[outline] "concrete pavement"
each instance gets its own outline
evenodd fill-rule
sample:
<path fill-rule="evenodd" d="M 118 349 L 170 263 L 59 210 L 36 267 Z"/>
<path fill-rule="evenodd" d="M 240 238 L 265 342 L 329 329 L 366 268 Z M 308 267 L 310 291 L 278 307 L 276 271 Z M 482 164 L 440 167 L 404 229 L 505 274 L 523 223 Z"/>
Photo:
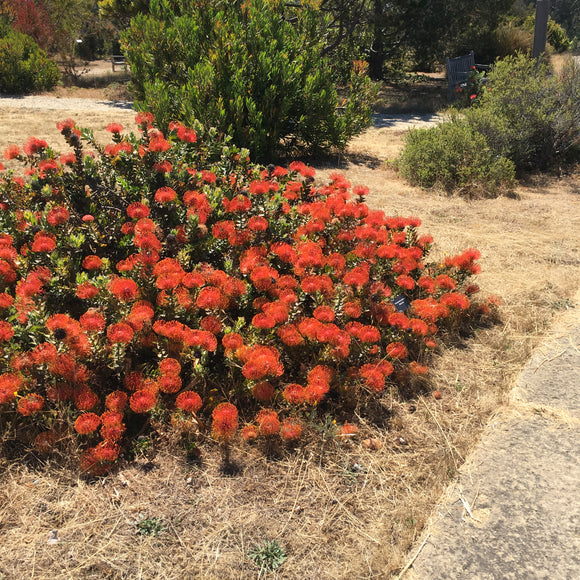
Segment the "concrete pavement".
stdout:
<path fill-rule="evenodd" d="M 580 292 L 573 308 L 560 318 L 549 339 L 537 349 L 519 377 L 512 394 L 512 403 L 489 424 L 480 443 L 461 469 L 459 479 L 448 490 L 420 541 L 410 555 L 419 554 L 401 578 L 405 580 L 529 580 L 533 579 L 576 580 L 580 577 L 580 448 L 578 437 L 580 426 Z"/>

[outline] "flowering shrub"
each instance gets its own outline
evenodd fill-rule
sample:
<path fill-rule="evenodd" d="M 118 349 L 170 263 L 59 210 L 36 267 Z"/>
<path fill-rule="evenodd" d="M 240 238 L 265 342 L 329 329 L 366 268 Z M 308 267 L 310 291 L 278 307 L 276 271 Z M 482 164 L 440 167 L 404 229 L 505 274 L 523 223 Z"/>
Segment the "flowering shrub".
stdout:
<path fill-rule="evenodd" d="M 478 104 L 485 88 L 486 80 L 484 71 L 478 71 L 474 65 L 469 72 L 466 82 L 456 86 L 456 93 L 459 98 L 458 105 L 462 107 L 469 107 Z"/>
<path fill-rule="evenodd" d="M 479 251 L 472 249 L 434 264 L 424 262 L 433 239 L 418 234 L 419 218 L 389 217 L 364 203 L 368 188 L 350 185 L 340 174 L 333 174 L 328 185 L 315 186 L 313 169 L 300 162 L 264 168 L 250 164 L 246 152 L 218 139 L 214 131 L 203 135 L 176 122 L 167 136 L 152 127 L 152 116 L 141 112 L 137 118 L 142 135 L 124 134 L 121 124 L 109 124 L 112 142 L 103 147 L 70 119 L 57 124 L 73 150 L 60 156 L 42 140 L 31 137 L 22 148 L 12 145 L 3 154 L 26 164 L 26 179 L 5 171 L 0 181 L 0 337 L 2 352 L 0 375 L 0 417 L 44 429 L 35 442 L 40 449 L 50 449 L 58 435 L 57 424 L 67 420 L 85 444 L 81 465 L 90 473 L 101 473 L 113 465 L 123 446 L 152 412 L 158 417 L 170 412 L 173 424 L 190 421 L 225 444 L 240 430 L 245 440 L 279 437 L 290 442 L 299 439 L 317 412 L 351 417 L 343 411 L 427 372 L 426 354 L 435 347 L 438 330 L 457 321 L 470 307 L 470 294 L 478 290 L 468 279 L 479 272 Z M 357 425 L 345 423 L 340 435 L 353 436 Z"/>

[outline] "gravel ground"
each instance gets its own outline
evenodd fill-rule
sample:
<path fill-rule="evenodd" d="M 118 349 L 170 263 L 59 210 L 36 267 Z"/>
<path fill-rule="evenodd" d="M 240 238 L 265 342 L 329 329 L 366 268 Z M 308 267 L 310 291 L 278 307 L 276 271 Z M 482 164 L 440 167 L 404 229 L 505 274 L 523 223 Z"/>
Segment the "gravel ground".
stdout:
<path fill-rule="evenodd" d="M 131 101 L 109 101 L 101 99 L 72 98 L 62 97 L 39 96 L 0 96 L 0 107 L 6 108 L 25 109 L 57 110 L 102 111 L 129 110 L 133 107 Z M 441 121 L 441 116 L 434 114 L 398 114 L 398 115 L 375 113 L 373 117 L 373 124 L 374 128 L 399 130 L 417 126 L 425 127 L 434 125 Z"/>
<path fill-rule="evenodd" d="M 110 101 L 99 99 L 71 98 L 65 98 L 45 96 L 0 96 L 0 107 L 6 108 L 29 109 L 56 110 L 72 110 L 99 111 L 130 110 L 132 107 L 132 102 L 128 101 Z"/>

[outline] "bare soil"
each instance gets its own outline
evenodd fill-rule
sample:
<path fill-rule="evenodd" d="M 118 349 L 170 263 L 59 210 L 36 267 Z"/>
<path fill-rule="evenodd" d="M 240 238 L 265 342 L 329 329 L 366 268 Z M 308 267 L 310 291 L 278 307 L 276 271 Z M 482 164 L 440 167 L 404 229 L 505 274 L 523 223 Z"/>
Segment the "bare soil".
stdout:
<path fill-rule="evenodd" d="M 430 367 L 428 382 L 415 394 L 405 397 L 394 391 L 386 393 L 377 421 L 361 419 L 361 435 L 346 442 L 321 436 L 311 438 L 297 448 L 265 449 L 237 444 L 231 453 L 235 468 L 224 469 L 221 452 L 213 441 L 200 440 L 201 457 L 189 459 L 175 435 L 159 427 L 156 448 L 133 461 L 121 460 L 118 471 L 96 481 L 82 478 L 66 454 L 40 458 L 22 444 L 5 437 L 0 462 L 0 519 L 0 578 L 255 578 L 264 575 L 248 557 L 248 550 L 266 540 L 278 540 L 289 556 L 273 577 L 293 579 L 390 578 L 403 568 L 409 548 L 420 533 L 443 490 L 454 478 L 488 421 L 502 407 L 533 346 L 550 331 L 553 318 L 564 309 L 577 307 L 574 297 L 580 282 L 580 174 L 576 172 L 560 178 L 539 176 L 518 187 L 515 196 L 470 201 L 408 186 L 386 162 L 399 152 L 405 132 L 374 127 L 352 142 L 346 154 L 318 164 L 318 179 L 324 181 L 331 172 L 342 171 L 352 184 L 366 184 L 370 189 L 369 204 L 392 215 L 418 215 L 423 221 L 422 231 L 433 234 L 436 244 L 433 260 L 472 246 L 481 250 L 483 272 L 477 279 L 484 295 L 500 295 L 503 301 L 498 322 L 472 328 L 454 340 L 443 340 Z M 44 112 L 19 110 L 16 124 L 13 111 L 0 110 L 0 149 L 34 135 L 58 143 L 55 121 L 70 116 L 83 125 L 96 126 L 103 141 L 108 137 L 103 127 L 116 120 L 131 126 L 131 113 Z M 155 519 L 161 527 L 157 535 L 137 534 L 141 519 Z M 442 392 L 442 399 L 432 397 L 434 389 Z"/>

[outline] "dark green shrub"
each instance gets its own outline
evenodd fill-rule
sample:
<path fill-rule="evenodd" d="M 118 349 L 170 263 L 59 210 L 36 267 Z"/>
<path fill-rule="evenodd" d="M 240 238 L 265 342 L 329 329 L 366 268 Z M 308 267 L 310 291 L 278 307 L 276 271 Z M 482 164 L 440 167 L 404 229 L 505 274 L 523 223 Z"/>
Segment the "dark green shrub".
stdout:
<path fill-rule="evenodd" d="M 495 156 L 488 146 L 484 137 L 463 120 L 456 118 L 453 120 L 428 129 L 412 129 L 407 134 L 404 149 L 397 163 L 402 175 L 412 183 L 424 187 L 438 186 L 449 192 L 458 190 L 462 194 L 470 196 L 493 196 L 512 187 L 514 179 L 514 166 L 507 158 Z"/>
<path fill-rule="evenodd" d="M 138 14 L 122 37 L 123 47 L 134 77 L 133 88 L 138 107 L 153 112 L 160 127 L 165 130 L 173 120 L 191 123 L 193 118 L 230 135 L 239 146 L 248 147 L 256 158 L 261 159 L 278 154 L 301 150 L 316 152 L 335 146 L 344 147 L 349 139 L 370 124 L 371 107 L 375 92 L 361 65 L 353 73 L 351 95 L 343 109 L 337 109 L 338 101 L 330 65 L 322 55 L 324 40 L 319 33 L 320 15 L 307 8 L 288 13 L 291 9 L 278 0 L 258 0 L 248 3 L 207 0 L 175 3 L 152 0 L 150 14 Z"/>
<path fill-rule="evenodd" d="M 579 111 L 580 75 L 577 65 L 571 60 L 559 78 L 547 63 L 535 61 L 521 54 L 498 61 L 488 75 L 488 90 L 483 94 L 479 108 L 466 112 L 467 120 L 474 130 L 483 135 L 492 151 L 497 155 L 511 159 L 519 172 L 535 169 L 546 169 L 568 156 L 580 136 L 580 116 Z"/>
<path fill-rule="evenodd" d="M 52 89 L 59 82 L 60 75 L 57 65 L 52 61 L 46 55 L 30 37 L 14 30 L 10 30 L 0 41 L 0 93 L 14 93 L 19 94 Z"/>

